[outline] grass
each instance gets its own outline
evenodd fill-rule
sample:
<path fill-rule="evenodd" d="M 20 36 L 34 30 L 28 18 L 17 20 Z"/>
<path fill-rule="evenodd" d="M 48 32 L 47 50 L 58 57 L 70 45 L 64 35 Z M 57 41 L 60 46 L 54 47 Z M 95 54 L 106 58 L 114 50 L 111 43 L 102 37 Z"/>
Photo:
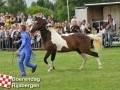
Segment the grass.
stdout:
<path fill-rule="evenodd" d="M 62 53 L 58 53 L 56 57 L 55 64 L 56 69 L 48 73 L 47 71 L 47 67 L 43 61 L 43 58 L 45 54 L 45 51 L 34 51 L 37 57 L 37 59 L 35 63 L 38 65 L 37 71 L 35 73 L 31 74 L 31 69 L 26 67 L 27 75 L 26 77 L 37 77 L 41 78 L 40 87 L 38 88 L 33 88 L 33 90 L 119 90 L 120 86 L 120 52 L 119 47 L 114 47 L 116 48 L 106 48 L 101 51 L 103 52 L 100 52 L 100 57 L 102 61 L 103 65 L 104 68 L 100 70 L 99 71 L 97 63 L 94 57 L 88 56 L 88 60 L 83 70 L 80 70 L 78 69 L 80 65 L 82 62 L 82 58 L 75 52 Z M 21 77 L 20 74 L 18 66 L 18 62 L 17 58 L 14 58 L 14 62 L 12 67 L 12 54 L 13 52 L 4 51 L 0 51 L 0 73 L 14 76 L 15 77 Z M 31 90 L 28 88 L 20 88 L 20 90 Z M 0 90 L 8 90 L 4 88 L 0 88 Z M 11 88 L 11 90 L 17 90 L 17 88 Z M 50 61 L 50 58 L 47 60 Z M 18 82 L 16 83 L 21 83 L 19 82 Z M 23 83 L 25 83 L 24 81 Z"/>

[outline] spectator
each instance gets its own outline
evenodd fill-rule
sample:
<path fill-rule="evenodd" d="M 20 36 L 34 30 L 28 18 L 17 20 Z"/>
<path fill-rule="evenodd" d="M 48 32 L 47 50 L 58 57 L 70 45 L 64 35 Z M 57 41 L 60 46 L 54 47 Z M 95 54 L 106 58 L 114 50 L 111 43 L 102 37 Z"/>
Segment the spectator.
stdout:
<path fill-rule="evenodd" d="M 13 25 L 15 23 L 16 19 L 13 14 L 11 14 L 10 21 L 11 25 Z"/>
<path fill-rule="evenodd" d="M 17 23 L 21 23 L 22 21 L 22 17 L 18 12 L 17 17 Z"/>
<path fill-rule="evenodd" d="M 51 16 L 48 16 L 47 21 L 48 23 L 52 23 L 52 20 Z"/>
<path fill-rule="evenodd" d="M 4 39 L 4 48 L 7 48 L 8 50 L 9 46 L 9 31 L 6 26 L 5 28 L 4 26 L 3 31 L 3 36 L 2 36 Z"/>
<path fill-rule="evenodd" d="M 10 36 L 12 39 L 16 36 L 14 36 L 16 31 L 17 31 L 16 25 L 14 23 L 11 27 L 10 31 L 10 35 L 12 36 Z"/>
<path fill-rule="evenodd" d="M 51 18 L 54 23 L 56 21 L 53 15 L 51 15 Z"/>
<path fill-rule="evenodd" d="M 57 27 L 57 31 L 60 35 L 64 33 L 63 30 L 62 23 L 58 22 L 57 24 L 58 26 Z"/>
<path fill-rule="evenodd" d="M 43 14 L 41 13 L 39 13 L 38 12 L 37 17 L 42 18 L 43 18 Z"/>
<path fill-rule="evenodd" d="M 94 18 L 93 20 L 92 18 L 92 28 L 93 28 L 98 31 L 96 32 L 99 33 L 99 25 Z"/>
<path fill-rule="evenodd" d="M 115 23 L 111 15 L 109 13 L 108 18 L 108 24 L 106 28 L 106 36 L 105 34 L 106 42 L 105 40 L 106 44 L 108 41 L 108 46 L 110 46 L 111 48 L 112 44 L 112 40 L 113 32 L 115 28 Z"/>
<path fill-rule="evenodd" d="M 76 16 L 73 16 L 72 20 L 71 18 L 71 23 L 72 25 L 74 21 L 78 21 L 76 20 Z"/>
<path fill-rule="evenodd" d="M 70 27 L 70 32 L 74 33 L 78 32 L 82 32 L 80 30 L 80 26 L 79 28 L 77 21 L 73 21 L 73 24 L 71 28 Z"/>
<path fill-rule="evenodd" d="M 106 32 L 106 29 L 104 25 L 103 24 L 100 28 L 99 33 L 97 34 L 100 38 L 101 36 L 102 42 L 102 44 L 105 48 L 106 46 L 106 40 L 105 36 Z"/>
<path fill-rule="evenodd" d="M 104 34 L 105 36 L 106 30 L 105 26 L 101 26 L 101 27 L 98 34 L 96 34 L 100 37 L 103 37 Z"/>
<path fill-rule="evenodd" d="M 64 27 L 63 31 L 65 34 L 68 33 L 70 33 L 70 26 L 68 22 L 66 21 L 65 20 L 64 25 L 63 29 Z"/>
<path fill-rule="evenodd" d="M 46 16 L 45 18 L 44 14 L 42 14 L 42 19 L 46 20 Z"/>
<path fill-rule="evenodd" d="M 91 33 L 95 35 L 96 33 L 97 35 L 97 30 L 94 28 L 92 28 Z"/>
<path fill-rule="evenodd" d="M 35 21 L 36 19 L 36 15 L 34 13 L 32 16 L 32 21 Z"/>
<path fill-rule="evenodd" d="M 3 36 L 4 26 L 1 26 L 0 28 L 1 34 L 2 36 L 1 37 Z"/>
<path fill-rule="evenodd" d="M 79 27 L 81 27 L 82 23 L 83 22 L 79 21 L 77 22 Z"/>
<path fill-rule="evenodd" d="M 2 35 L 3 37 L 3 26 L 1 26 L 0 29 L 0 49 L 3 49 L 3 40 Z"/>
<path fill-rule="evenodd" d="M 9 14 L 10 13 L 6 12 L 5 17 L 9 17 L 10 18 Z"/>
<path fill-rule="evenodd" d="M 25 17 L 24 13 L 21 13 L 20 16 L 22 24 L 23 23 L 25 22 Z"/>
<path fill-rule="evenodd" d="M 32 25 L 33 21 L 32 22 L 33 19 L 31 15 L 29 13 L 26 23 L 28 25 Z"/>
<path fill-rule="evenodd" d="M 8 30 L 10 27 L 10 20 L 9 16 L 6 16 L 5 19 L 5 25 Z"/>
<path fill-rule="evenodd" d="M 17 23 L 21 23 L 21 19 L 19 15 L 17 15 Z"/>
<path fill-rule="evenodd" d="M 36 41 L 37 47 L 41 47 L 42 45 L 41 40 L 41 36 L 40 31 L 37 31 L 36 34 Z"/>
<path fill-rule="evenodd" d="M 0 16 L 0 26 L 4 26 L 4 22 L 5 18 L 4 13 L 1 13 Z"/>
<path fill-rule="evenodd" d="M 92 31 L 89 29 L 89 24 L 86 23 L 86 20 L 84 20 L 83 19 L 82 24 L 80 28 L 81 32 L 84 33 Z"/>

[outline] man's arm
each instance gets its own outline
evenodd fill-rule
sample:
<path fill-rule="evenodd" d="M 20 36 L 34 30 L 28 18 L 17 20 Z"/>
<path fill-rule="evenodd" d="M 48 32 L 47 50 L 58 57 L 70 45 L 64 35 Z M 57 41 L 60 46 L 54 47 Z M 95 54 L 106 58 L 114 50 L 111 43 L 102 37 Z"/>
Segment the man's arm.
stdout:
<path fill-rule="evenodd" d="M 19 49 L 17 50 L 20 51 L 25 47 L 23 46 L 25 46 L 27 41 L 26 40 L 25 36 L 23 37 L 22 38 L 20 41 L 22 40 L 22 43 Z"/>
<path fill-rule="evenodd" d="M 21 38 L 20 40 L 12 42 L 14 43 L 12 44 L 17 44 L 23 41 L 22 40 Z"/>
<path fill-rule="evenodd" d="M 16 42 L 18 42 L 18 43 L 22 42 L 22 38 Z"/>

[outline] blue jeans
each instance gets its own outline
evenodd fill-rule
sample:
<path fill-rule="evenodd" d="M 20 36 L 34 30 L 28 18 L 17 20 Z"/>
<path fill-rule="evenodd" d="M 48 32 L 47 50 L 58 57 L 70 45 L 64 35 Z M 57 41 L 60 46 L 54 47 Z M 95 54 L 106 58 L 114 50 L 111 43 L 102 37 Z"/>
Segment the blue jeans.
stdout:
<path fill-rule="evenodd" d="M 108 46 L 112 46 L 112 37 L 113 33 L 111 31 L 107 31 L 109 32 L 106 32 L 104 40 L 104 46 L 105 48 L 108 44 Z"/>
<path fill-rule="evenodd" d="M 27 53 L 29 52 L 20 52 L 19 57 L 19 67 L 22 74 L 22 75 L 26 75 L 26 71 L 25 71 L 23 62 L 25 61 L 25 65 L 31 68 L 35 68 L 36 65 L 32 64 L 30 61 L 31 54 L 32 52 Z"/>
<path fill-rule="evenodd" d="M 5 48 L 9 48 L 9 38 L 7 38 L 4 40 Z"/>

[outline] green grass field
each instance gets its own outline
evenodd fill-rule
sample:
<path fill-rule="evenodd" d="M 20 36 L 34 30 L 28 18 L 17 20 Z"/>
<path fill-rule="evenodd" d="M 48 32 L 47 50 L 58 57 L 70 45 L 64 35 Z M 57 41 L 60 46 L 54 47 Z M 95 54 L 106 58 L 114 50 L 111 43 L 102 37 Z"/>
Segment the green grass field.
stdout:
<path fill-rule="evenodd" d="M 103 69 L 99 70 L 98 67 L 96 59 L 90 56 L 88 56 L 88 60 L 84 69 L 82 70 L 80 70 L 78 69 L 81 63 L 82 63 L 82 59 L 80 55 L 75 52 L 62 53 L 58 53 L 56 57 L 55 63 L 55 67 L 56 69 L 48 73 L 47 70 L 48 69 L 44 62 L 43 63 L 43 58 L 45 54 L 45 51 L 34 51 L 37 57 L 37 59 L 35 63 L 39 66 L 38 67 L 35 73 L 32 74 L 30 69 L 26 67 L 27 75 L 26 77 L 37 77 L 41 78 L 40 87 L 38 88 L 33 88 L 33 90 L 120 90 L 120 48 L 118 47 L 114 47 L 112 48 L 106 48 L 101 51 L 103 52 L 100 52 L 100 57 L 102 61 L 103 65 Z M 2 51 L 0 51 L 0 73 L 14 76 L 15 77 L 21 77 L 20 74 L 18 66 L 18 62 L 17 58 L 14 58 L 14 63 L 12 67 L 12 52 Z M 31 90 L 28 88 L 20 88 L 20 90 Z M 6 90 L 8 89 L 1 88 L 0 86 L 0 90 Z M 17 88 L 11 88 L 11 90 L 17 90 Z M 50 61 L 50 58 L 47 60 Z"/>

